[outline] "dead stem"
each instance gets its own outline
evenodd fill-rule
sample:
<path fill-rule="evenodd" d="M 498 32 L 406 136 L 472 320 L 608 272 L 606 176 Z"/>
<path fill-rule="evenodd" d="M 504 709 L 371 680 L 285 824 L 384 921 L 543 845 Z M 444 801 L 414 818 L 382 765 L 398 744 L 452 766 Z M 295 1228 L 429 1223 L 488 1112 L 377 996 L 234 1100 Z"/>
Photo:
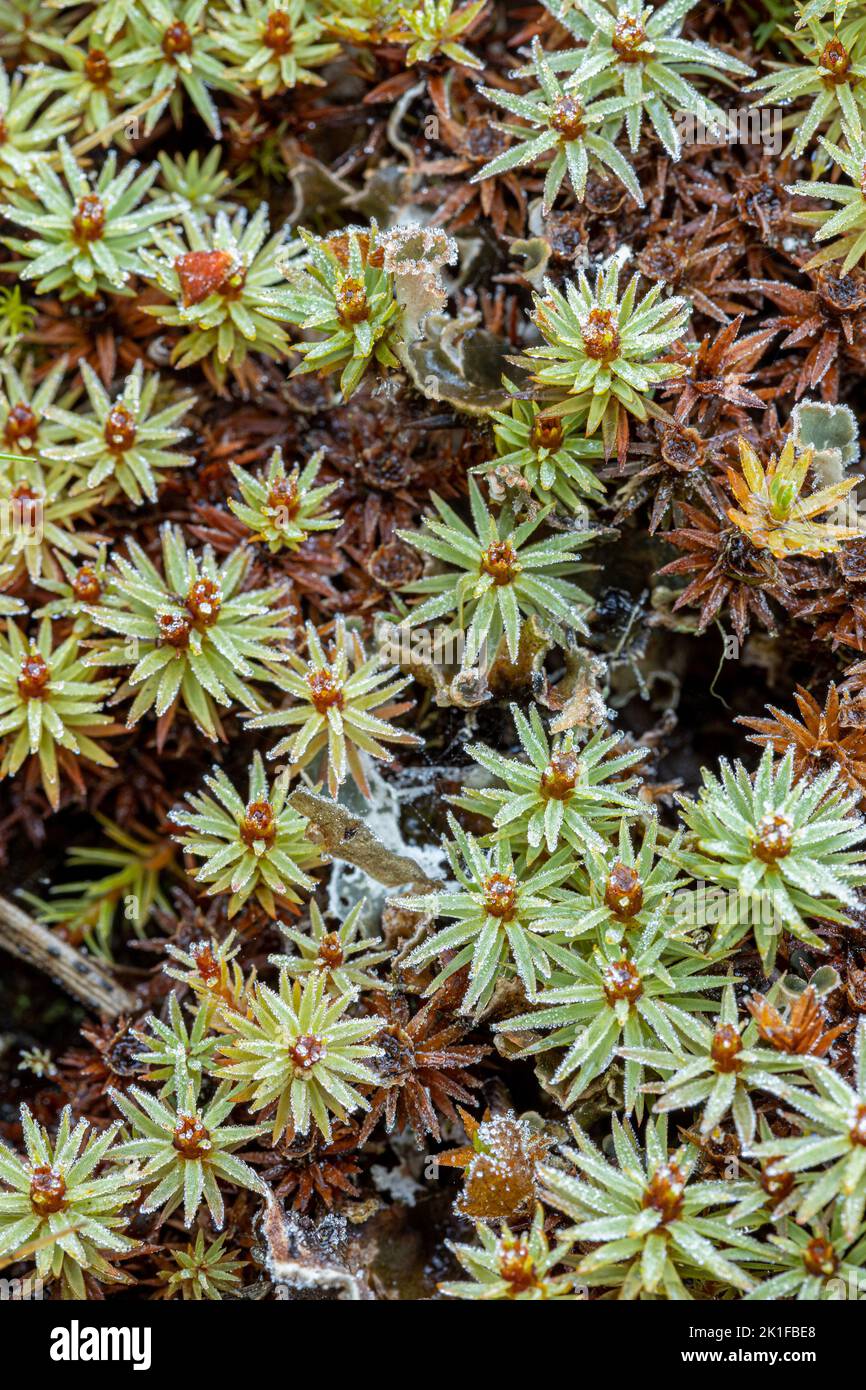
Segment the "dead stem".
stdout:
<path fill-rule="evenodd" d="M 135 1011 L 136 1002 L 132 995 L 112 979 L 104 967 L 75 949 L 52 932 L 38 923 L 6 898 L 0 897 L 0 947 L 43 972 L 94 1013 L 110 1017 Z"/>

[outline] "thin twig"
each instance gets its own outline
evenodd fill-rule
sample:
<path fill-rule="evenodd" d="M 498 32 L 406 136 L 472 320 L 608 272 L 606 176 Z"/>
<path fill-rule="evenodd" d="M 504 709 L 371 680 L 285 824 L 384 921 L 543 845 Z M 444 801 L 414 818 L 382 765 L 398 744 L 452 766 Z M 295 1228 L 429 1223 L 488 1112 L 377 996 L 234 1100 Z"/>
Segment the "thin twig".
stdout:
<path fill-rule="evenodd" d="M 0 947 L 50 976 L 53 980 L 92 1011 L 101 1015 L 112 1017 L 136 1010 L 136 1000 L 131 994 L 113 980 L 105 968 L 92 959 L 77 951 L 73 947 L 33 919 L 8 899 L 0 897 Z"/>
<path fill-rule="evenodd" d="M 163 88 L 149 96 L 133 107 L 120 113 L 103 127 L 78 141 L 71 148 L 72 154 L 77 158 L 100 145 L 107 145 L 111 137 L 120 130 L 124 130 L 128 125 L 169 95 L 169 89 Z M 62 162 L 58 153 L 49 157 L 46 161 L 51 167 L 58 168 Z"/>

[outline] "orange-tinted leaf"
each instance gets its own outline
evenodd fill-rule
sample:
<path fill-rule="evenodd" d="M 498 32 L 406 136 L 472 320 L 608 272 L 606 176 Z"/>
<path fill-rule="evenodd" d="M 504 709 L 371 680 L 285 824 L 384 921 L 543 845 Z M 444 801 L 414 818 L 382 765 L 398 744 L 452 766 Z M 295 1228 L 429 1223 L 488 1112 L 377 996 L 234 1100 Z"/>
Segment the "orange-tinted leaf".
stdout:
<path fill-rule="evenodd" d="M 222 285 L 230 272 L 234 262 L 233 256 L 227 251 L 211 250 L 213 251 L 192 251 L 179 256 L 173 263 L 182 287 L 184 308 L 199 304 Z"/>

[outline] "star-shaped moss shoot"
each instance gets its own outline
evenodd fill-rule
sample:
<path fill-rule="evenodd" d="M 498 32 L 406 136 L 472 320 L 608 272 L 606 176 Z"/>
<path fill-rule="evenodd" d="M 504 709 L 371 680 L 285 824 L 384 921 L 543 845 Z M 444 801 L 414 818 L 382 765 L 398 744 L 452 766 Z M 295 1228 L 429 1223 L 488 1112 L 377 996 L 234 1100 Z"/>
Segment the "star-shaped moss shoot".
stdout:
<path fill-rule="evenodd" d="M 529 1231 L 516 1234 L 503 1222 L 498 1235 L 483 1221 L 476 1224 L 477 1245 L 447 1243 L 470 1279 L 440 1283 L 440 1292 L 460 1299 L 495 1300 L 573 1300 L 581 1296 L 573 1290 L 580 1277 L 563 1267 L 572 1251 L 571 1239 L 558 1239 L 552 1248 L 544 1231 L 544 1211 L 539 1203 Z"/>
<path fill-rule="evenodd" d="M 629 102 L 624 118 L 630 149 L 638 152 L 643 116 L 673 159 L 680 157 L 681 139 L 678 125 L 685 114 L 712 130 L 725 118 L 717 103 L 707 100 L 688 77 L 715 80 L 754 75 L 753 69 L 720 48 L 701 40 L 685 40 L 681 34 L 684 18 L 694 6 L 694 0 L 671 0 L 657 7 L 645 6 L 638 0 L 545 0 L 545 7 L 580 43 L 580 47 L 568 47 L 548 55 L 554 71 L 568 73 L 567 91 L 622 94 Z"/>
<path fill-rule="evenodd" d="M 842 1231 L 849 1242 L 859 1237 L 866 1207 L 866 1021 L 860 1020 L 856 1034 L 854 1086 L 848 1084 L 835 1070 L 818 1058 L 801 1058 L 811 1089 L 790 1083 L 780 1087 L 777 1093 L 786 1106 L 794 1110 L 803 1132 L 799 1136 L 767 1139 L 751 1147 L 750 1154 L 770 1160 L 768 1172 L 781 1171 L 808 1174 L 795 1217 L 801 1225 L 820 1215 L 831 1203 L 840 1213 Z"/>
<path fill-rule="evenodd" d="M 704 996 L 723 987 L 728 977 L 705 973 L 705 959 L 685 945 L 677 950 L 656 924 L 649 925 L 635 942 L 592 947 L 591 955 L 580 954 L 580 943 L 555 951 L 556 971 L 550 985 L 533 993 L 534 1009 L 497 1024 L 498 1030 L 509 1034 L 542 1031 L 545 1035 L 530 1043 L 519 1055 L 530 1056 L 556 1049 L 561 1055 L 551 1080 L 566 1083 L 564 1107 L 574 1106 L 592 1082 L 607 1069 L 614 1049 L 654 1047 L 660 1038 L 674 1055 L 682 1053 L 684 1042 L 695 1032 L 693 1015 L 715 1011 L 719 1005 Z M 643 1085 L 647 1079 L 644 1062 L 631 1057 L 625 1064 L 624 1104 L 626 1112 L 644 1113 Z"/>
<path fill-rule="evenodd" d="M 71 940 L 84 942 L 90 952 L 111 963 L 113 938 L 122 931 L 125 940 L 131 930 L 140 940 L 155 913 L 172 911 L 168 890 L 171 883 L 183 878 L 176 849 L 161 831 L 140 827 L 136 834 L 95 812 L 95 819 L 105 836 L 95 844 L 74 844 L 66 858 L 66 869 L 86 875 L 71 883 L 65 875 L 51 885 L 49 899 L 22 890 L 21 896 L 31 905 L 40 923 L 60 929 Z M 74 773 L 79 759 L 71 760 Z"/>
<path fill-rule="evenodd" d="M 41 456 L 46 448 L 68 438 L 66 427 L 48 419 L 46 409 L 57 404 L 64 409 L 74 404 L 77 394 L 74 389 L 63 389 L 67 363 L 63 358 L 43 375 L 37 372 L 36 358 L 29 355 L 17 366 L 8 359 L 0 360 L 0 449 L 2 453 L 2 471 L 17 481 L 19 476 L 10 455 L 25 459 Z"/>
<path fill-rule="evenodd" d="M 114 689 L 114 681 L 101 679 L 93 668 L 83 663 L 80 639 L 74 633 L 54 646 L 55 633 L 49 618 L 42 620 L 34 637 L 28 642 L 14 620 L 7 621 L 5 638 L 0 635 L 0 738 L 4 739 L 0 778 L 14 776 L 29 758 L 37 760 L 43 789 L 53 809 L 58 808 L 62 773 L 83 787 L 78 760 L 84 759 L 104 767 L 116 767 L 115 761 L 98 742 L 100 735 L 113 730 L 111 717 L 102 712 L 104 702 Z"/>
<path fill-rule="evenodd" d="M 407 65 L 428 63 L 440 54 L 452 63 L 475 69 L 482 67 L 482 61 L 457 40 L 469 31 L 485 6 L 486 0 L 473 0 L 456 8 L 453 0 L 421 0 L 410 7 L 397 7 L 401 23 L 389 36 L 391 41 L 410 43 L 405 58 Z"/>
<path fill-rule="evenodd" d="M 230 194 L 232 190 L 231 175 L 222 165 L 223 147 L 216 143 L 211 150 L 202 158 L 198 149 L 193 148 L 187 157 L 181 153 L 171 157 L 165 152 L 159 153 L 160 184 L 174 201 L 179 212 L 190 211 L 205 217 L 213 217 L 218 211 L 231 212 Z"/>
<path fill-rule="evenodd" d="M 674 860 L 694 877 L 737 893 L 755 909 L 726 915 L 736 918 L 719 924 L 714 952 L 726 954 L 752 931 L 766 971 L 772 970 L 783 928 L 815 950 L 827 949 L 808 922 L 820 919 L 843 923 L 849 920 L 844 909 L 856 906 L 855 889 L 866 882 L 862 846 L 866 832 L 857 811 L 858 796 L 848 794 L 832 768 L 811 781 L 793 781 L 793 749 L 776 765 L 771 748 L 766 750 L 756 773 L 751 777 L 739 762 L 732 768 L 723 758 L 718 777 L 704 769 L 702 788 L 696 800 L 681 798 L 681 818 L 692 833 L 692 843 L 677 851 Z"/>
<path fill-rule="evenodd" d="M 56 578 L 62 574 L 61 556 L 96 558 L 102 536 L 91 528 L 93 510 L 100 498 L 96 491 L 81 491 L 79 476 L 67 462 L 43 463 L 38 457 L 18 458 L 7 455 L 0 463 L 12 467 L 0 469 L 0 511 L 8 520 L 0 530 L 0 567 L 12 566 L 14 578 L 26 576 L 36 584 L 45 576 Z"/>
<path fill-rule="evenodd" d="M 286 355 L 291 344 L 282 323 L 290 318 L 290 293 L 276 262 L 285 240 L 283 229 L 269 237 L 269 209 L 261 203 L 251 218 L 244 207 L 230 213 L 218 209 L 213 219 L 180 213 L 180 226 L 161 230 L 153 239 L 156 250 L 143 252 L 141 274 L 164 292 L 170 302 L 144 304 L 143 310 L 167 326 L 183 330 L 173 350 L 173 360 L 180 369 L 202 361 L 220 387 L 230 371 L 250 389 L 256 378 L 249 375 L 248 354 L 255 351 L 277 361 Z"/>
<path fill-rule="evenodd" d="M 792 136 L 781 157 L 792 154 L 798 159 L 813 142 L 816 133 L 822 126 L 830 142 L 838 142 L 844 118 L 856 126 L 866 117 L 866 93 L 864 89 L 866 36 L 860 23 L 847 24 L 840 32 L 812 18 L 801 33 L 785 30 L 786 49 L 794 61 L 772 64 L 772 68 L 747 86 L 746 90 L 762 93 L 754 104 L 781 107 L 802 99 L 812 99 L 808 109 L 798 110 Z M 816 161 L 819 165 L 828 163 L 824 154 Z"/>
<path fill-rule="evenodd" d="M 574 1143 L 562 1151 L 574 1172 L 548 1164 L 539 1168 L 544 1199 L 576 1223 L 563 1234 L 592 1248 L 577 1265 L 578 1278 L 586 1285 L 613 1290 L 618 1298 L 631 1301 L 645 1295 L 680 1300 L 695 1297 L 689 1290 L 710 1280 L 748 1292 L 754 1281 L 741 1266 L 746 1259 L 766 1258 L 766 1248 L 743 1232 L 743 1225 L 728 1220 L 722 1208 L 737 1199 L 735 1183 L 693 1179 L 700 1153 L 694 1145 L 684 1145 L 671 1154 L 668 1147 L 666 1116 L 646 1124 L 644 1153 L 628 1121 L 624 1126 L 614 1115 L 611 1129 L 617 1164 L 610 1163 L 577 1124 L 571 1126 Z"/>
<path fill-rule="evenodd" d="M 627 190 L 641 207 L 644 199 L 635 171 L 610 138 L 611 128 L 631 105 L 626 97 L 614 96 L 598 101 L 585 99 L 582 93 L 565 89 L 555 75 L 536 36 L 532 46 L 532 63 L 521 75 L 532 77 L 538 86 L 522 96 L 499 88 L 483 88 L 482 93 L 487 99 L 522 120 L 523 124 L 509 122 L 498 127 L 513 138 L 507 151 L 498 155 L 473 176 L 472 182 L 501 175 L 511 170 L 543 162 L 547 167 L 543 197 L 544 213 L 550 210 L 566 178 L 578 202 L 584 200 L 588 174 L 592 166 L 609 171 Z"/>
<path fill-rule="evenodd" d="M 340 486 L 339 482 L 315 485 L 325 450 L 317 450 L 301 470 L 297 466 L 287 473 L 282 451 L 278 446 L 272 453 L 266 473 L 256 477 L 234 463 L 231 468 L 241 495 L 241 499 L 229 498 L 228 506 L 252 533 L 251 539 L 266 546 L 273 555 L 283 550 L 296 551 L 310 535 L 338 527 L 342 519 L 338 513 L 326 511 L 323 503 Z"/>
<path fill-rule="evenodd" d="M 46 93 L 62 92 L 74 112 L 78 138 L 98 134 L 104 138 L 107 126 L 130 107 L 124 93 L 129 82 L 121 61 L 130 51 L 133 41 L 128 31 L 116 40 L 106 40 L 97 36 L 91 19 L 95 21 L 98 10 L 93 10 L 82 22 L 73 35 L 77 42 L 58 32 L 54 15 L 48 10 L 47 22 L 38 27 L 38 43 L 48 51 L 54 61 L 36 67 L 34 76 Z M 115 133 L 115 141 L 127 143 L 123 135 Z M 69 8 L 65 12 L 75 18 Z"/>
<path fill-rule="evenodd" d="M 289 955 L 274 955 L 269 958 L 272 964 L 284 968 L 289 977 L 302 980 L 311 974 L 319 974 L 325 979 L 327 990 L 332 994 L 340 996 L 356 991 L 388 991 L 389 985 L 372 972 L 391 956 L 391 951 L 382 948 L 382 937 L 363 935 L 364 900 L 359 900 L 338 926 L 329 930 L 316 903 L 311 901 L 309 929 L 304 929 L 281 923 L 280 929 L 287 942 L 295 950 Z"/>
<path fill-rule="evenodd" d="M 221 1300 L 224 1295 L 233 1296 L 242 1283 L 241 1274 L 245 1261 L 234 1257 L 240 1252 L 225 1249 L 226 1233 L 222 1233 L 215 1240 L 207 1241 L 201 1228 L 197 1231 L 195 1242 L 187 1245 L 186 1249 L 174 1248 L 170 1251 L 170 1262 L 158 1271 L 158 1277 L 163 1285 L 158 1296 L 169 1299 L 179 1296 L 186 1301 Z"/>
<path fill-rule="evenodd" d="M 387 369 L 400 366 L 395 350 L 402 318 L 393 275 L 386 270 L 375 221 L 368 229 L 351 228 L 344 234 L 322 240 L 301 227 L 298 232 L 307 249 L 307 254 L 297 259 L 283 259 L 283 272 L 289 282 L 290 311 L 286 317 L 301 330 L 311 330 L 317 335 L 295 344 L 302 359 L 294 374 L 340 372 L 339 385 L 344 398 L 352 395 L 368 367 L 374 362 Z"/>
<path fill-rule="evenodd" d="M 163 1221 L 182 1205 L 184 1224 L 189 1228 L 204 1201 L 216 1228 L 222 1227 L 225 1207 L 218 1180 L 261 1194 L 266 1190 L 255 1171 L 232 1151 L 266 1131 L 267 1125 L 231 1125 L 224 1123 L 236 1106 L 231 1086 L 222 1084 L 207 1103 L 200 1101 L 196 1085 L 190 1080 L 180 1090 L 176 1100 L 161 1101 L 138 1086 L 131 1086 L 126 1094 L 112 1088 L 110 1096 L 131 1127 L 134 1137 L 120 1144 L 115 1151 L 117 1159 L 131 1159 L 141 1165 L 140 1179 L 146 1195 L 140 1209 L 145 1213 L 159 1211 Z"/>
<path fill-rule="evenodd" d="M 114 400 L 109 395 L 86 360 L 79 365 L 92 410 L 86 413 L 49 406 L 45 412 L 49 419 L 65 427 L 68 442 L 43 450 L 46 458 L 65 461 L 82 473 L 82 487 L 97 490 L 103 504 L 115 500 L 121 493 L 137 506 L 156 499 L 158 485 L 163 482 L 166 470 L 193 465 L 193 458 L 171 448 L 188 432 L 177 424 L 192 405 L 191 397 L 164 400 L 156 408 L 161 376 L 154 371 L 144 380 L 143 362 L 139 359 Z"/>
<path fill-rule="evenodd" d="M 72 623 L 72 630 L 82 638 L 90 637 L 94 625 L 87 611 L 88 607 L 98 603 L 108 583 L 109 554 L 105 544 L 101 544 L 93 558 L 77 564 L 61 552 L 56 555 L 60 574 L 55 578 L 42 577 L 39 589 L 56 596 L 33 612 L 34 618 L 69 619 Z"/>
<path fill-rule="evenodd" d="M 349 775 L 367 800 L 371 795 L 362 757 L 363 753 L 387 762 L 392 759 L 384 743 L 418 746 L 422 740 L 388 722 L 412 708 L 412 703 L 393 699 L 411 682 L 394 668 L 381 669 L 376 656 L 368 658 L 359 635 L 337 618 L 332 646 L 327 651 L 312 623 L 306 623 L 307 660 L 293 652 L 288 655 L 288 669 L 274 672 L 271 680 L 292 699 L 288 707 L 260 715 L 248 721 L 251 728 L 299 728 L 284 736 L 269 752 L 271 759 L 289 754 L 291 772 L 308 766 L 324 753 L 328 788 L 334 798 Z"/>
<path fill-rule="evenodd" d="M 803 488 L 814 480 L 812 449 L 797 452 L 794 437 L 790 436 L 780 454 L 771 456 L 765 469 L 751 445 L 741 437 L 739 443 L 741 471 L 728 468 L 728 481 L 738 504 L 728 510 L 728 516 L 758 549 L 768 550 L 778 560 L 793 555 L 818 556 L 836 551 L 846 542 L 862 537 L 864 533 L 857 528 L 817 521 L 817 517 L 834 509 L 863 478 L 858 475 L 805 493 Z"/>
<path fill-rule="evenodd" d="M 751 1092 L 764 1091 L 781 1098 L 784 1086 L 780 1074 L 801 1071 L 801 1057 L 761 1045 L 757 1025 L 753 1020 L 740 1025 L 733 985 L 729 984 L 724 991 L 722 1005 L 714 1028 L 695 1018 L 685 1044 L 676 1054 L 655 1046 L 620 1049 L 620 1055 L 639 1062 L 664 1076 L 664 1085 L 653 1106 L 655 1113 L 703 1107 L 698 1124 L 700 1134 L 707 1137 L 731 1113 L 741 1144 L 747 1149 L 754 1139 L 757 1123 Z"/>
<path fill-rule="evenodd" d="M 273 1111 L 273 1138 L 302 1136 L 315 1129 L 330 1142 L 332 1135 L 331 1115 L 344 1122 L 350 1112 L 370 1106 L 357 1086 L 374 1086 L 378 1080 L 366 1063 L 381 1052 L 370 1040 L 380 1026 L 376 1017 L 346 1017 L 354 995 L 332 997 L 321 974 L 310 976 L 303 984 L 281 969 L 277 991 L 263 984 L 254 985 L 246 1015 L 224 1010 L 223 1019 L 226 1035 L 220 1042 L 219 1053 L 223 1059 L 217 1073 L 232 1082 L 238 1099 L 243 1099 L 253 1111 Z"/>
<path fill-rule="evenodd" d="M 860 1288 L 866 1256 L 866 1228 L 860 1227 L 852 1240 L 845 1234 L 839 1209 L 835 1207 L 829 1222 L 819 1218 L 808 1223 L 805 1227 L 788 1220 L 768 1235 L 768 1274 L 747 1297 L 747 1301 L 836 1301 L 849 1296 L 848 1290 Z"/>
<path fill-rule="evenodd" d="M 514 847 L 528 846 L 527 857 L 530 863 L 545 849 L 550 855 L 566 844 L 579 853 L 589 846 L 603 851 L 609 832 L 624 820 L 642 817 L 646 811 L 634 794 L 636 779 L 613 780 L 643 757 L 641 749 L 615 754 L 620 738 L 596 732 L 583 746 L 573 730 L 552 741 L 548 738 L 537 706 L 531 706 L 528 720 L 515 703 L 510 708 L 526 760 L 510 759 L 483 744 L 471 744 L 467 750 L 474 761 L 506 785 L 470 789 L 465 795 L 449 798 L 456 806 L 491 819 L 496 839 L 508 840 Z"/>
<path fill-rule="evenodd" d="M 848 183 L 832 180 L 798 181 L 788 188 L 792 194 L 826 200 L 837 205 L 836 209 L 812 208 L 792 213 L 792 220 L 801 225 L 814 228 L 813 236 L 817 243 L 830 243 L 818 249 L 803 269 L 809 270 L 834 261 L 841 261 L 840 275 L 846 275 L 866 257 L 866 139 L 859 118 L 855 121 L 843 121 L 844 148 L 821 136 L 820 143 L 833 162 L 852 181 Z"/>
<path fill-rule="evenodd" d="M 321 860 L 306 835 L 306 819 L 286 804 L 289 776 L 283 772 L 269 785 L 261 756 L 257 751 L 250 766 L 248 799 L 244 802 L 223 770 L 216 767 L 204 780 L 212 795 L 205 792 L 186 793 L 189 807 L 176 808 L 169 814 L 172 821 L 187 832 L 176 837 L 189 853 L 202 862 L 195 879 L 207 885 L 208 895 L 229 892 L 228 915 L 232 918 L 253 895 L 269 916 L 276 917 L 277 901 L 296 903 L 302 901 L 300 894 L 314 891 L 315 883 L 300 865 L 315 866 Z"/>
<path fill-rule="evenodd" d="M 669 855 L 678 848 L 682 837 L 678 832 L 666 846 L 658 847 L 659 823 L 655 817 L 634 831 L 639 840 L 639 849 L 635 848 L 632 834 L 624 813 L 615 841 L 599 850 L 588 845 L 583 849 L 573 875 L 573 885 L 584 899 L 586 907 L 582 936 L 592 931 L 600 946 L 613 946 L 625 941 L 632 943 L 648 929 L 662 930 L 669 939 L 671 951 L 675 954 L 695 923 L 677 921 L 675 910 L 676 893 L 690 880 L 680 875 Z"/>
<path fill-rule="evenodd" d="M 77 124 L 78 116 L 74 103 L 65 95 L 49 102 L 48 97 L 58 97 L 57 87 L 50 91 L 38 72 L 26 74 L 19 72 L 10 79 L 5 67 L 0 68 L 0 106 L 3 138 L 0 142 L 0 185 L 11 187 L 27 185 L 30 173 L 38 163 L 47 160 L 50 147 L 55 146 L 59 138 Z"/>
<path fill-rule="evenodd" d="M 148 1032 L 138 1034 L 144 1050 L 136 1054 L 136 1060 L 144 1067 L 147 1081 L 162 1081 L 160 1096 L 179 1095 L 185 1091 L 188 1079 L 199 1085 L 210 1069 L 213 1051 L 217 1042 L 216 1034 L 209 1032 L 209 1009 L 197 1008 L 194 1015 L 192 1027 L 188 1029 L 176 992 L 172 991 L 168 997 L 169 1014 L 167 1023 L 151 1014 L 146 1020 Z"/>
<path fill-rule="evenodd" d="M 129 161 L 118 174 L 116 151 L 112 151 L 103 162 L 96 177 L 87 176 L 63 139 L 59 140 L 62 180 L 46 160 L 29 172 L 26 190 L 12 190 L 7 193 L 6 217 L 32 234 L 28 239 L 6 238 L 6 244 L 24 258 L 14 264 L 23 280 L 35 280 L 38 294 L 58 292 L 63 300 L 82 294 L 90 297 L 133 293 L 126 284 L 130 276 L 142 272 L 141 250 L 150 243 L 153 228 L 176 211 L 169 201 L 142 201 L 159 173 L 157 164 L 139 173 L 136 161 Z"/>
<path fill-rule="evenodd" d="M 499 977 L 517 974 L 529 994 L 534 993 L 539 977 L 546 980 L 551 974 L 555 943 L 580 927 L 580 898 L 561 886 L 570 875 L 570 856 L 564 850 L 533 871 L 515 862 L 506 843 L 500 843 L 487 851 L 449 815 L 448 822 L 453 840 L 444 843 L 457 889 L 395 899 L 397 906 L 454 920 L 451 925 L 434 932 L 411 953 L 408 964 L 419 967 L 439 957 L 446 962 L 426 992 L 430 993 L 463 966 L 469 964 L 469 984 L 461 1006 L 465 1013 L 488 1003 Z"/>
<path fill-rule="evenodd" d="M 39 1279 L 58 1282 L 63 1296 L 82 1300 L 88 1297 L 85 1276 L 100 1283 L 129 1283 L 129 1278 L 109 1262 L 133 1250 L 137 1243 L 126 1235 L 127 1218 L 124 1211 L 139 1195 L 138 1175 L 134 1163 L 108 1171 L 103 1165 L 118 1155 L 116 1142 L 119 1125 L 113 1125 L 101 1131 L 91 1130 L 84 1119 L 73 1127 L 71 1108 L 63 1109 L 54 1142 L 25 1105 L 21 1107 L 21 1122 L 26 1152 L 23 1158 L 0 1141 L 0 1260 L 5 1263 L 28 1258 L 31 1251 Z"/>
<path fill-rule="evenodd" d="M 233 60 L 237 76 L 246 85 L 259 90 L 265 99 L 291 90 L 300 85 L 325 86 L 325 79 L 314 70 L 340 56 L 340 44 L 328 42 L 323 17 L 307 0 L 245 0 L 244 4 L 213 15 L 224 30 L 217 41 L 221 51 Z"/>
<path fill-rule="evenodd" d="M 126 97 L 133 105 L 150 96 L 157 98 L 149 107 L 144 119 L 144 134 L 150 135 L 162 114 L 168 106 L 177 126 L 181 124 L 186 103 L 191 105 L 216 140 L 221 134 L 219 111 L 213 99 L 213 91 L 240 92 L 239 83 L 220 54 L 218 36 L 207 20 L 207 0 L 141 0 L 125 14 L 134 38 L 131 50 L 119 62 L 127 76 Z"/>
<path fill-rule="evenodd" d="M 151 708 L 160 719 L 177 703 L 184 707 L 202 732 L 213 741 L 224 737 L 217 706 L 228 708 L 237 703 L 251 711 L 263 707 L 252 683 L 274 679 L 263 665 L 287 659 L 284 650 L 290 617 L 283 588 L 247 589 L 243 587 L 251 561 L 249 552 L 238 546 L 220 565 L 209 547 L 199 554 L 187 548 L 181 528 L 166 523 L 161 531 L 163 572 L 159 571 L 136 541 L 126 541 L 127 557 L 115 554 L 108 586 L 100 601 L 87 610 L 97 629 L 115 634 L 120 641 L 101 640 L 90 661 L 97 665 L 132 668 L 118 695 L 134 697 L 126 719 L 131 727 Z"/>
<path fill-rule="evenodd" d="M 214 1023 L 218 1008 L 242 1012 L 246 1010 L 246 998 L 256 971 L 245 977 L 236 958 L 240 950 L 240 944 L 236 932 L 232 930 L 219 943 L 207 936 L 194 940 L 187 950 L 169 941 L 165 948 L 168 959 L 163 968 L 169 977 L 178 981 L 191 991 L 202 1007 L 200 1011 L 206 1014 L 209 1025 Z"/>
<path fill-rule="evenodd" d="M 490 411 L 498 455 L 480 466 L 476 471 L 493 472 L 507 481 L 512 471 L 524 481 L 537 499 L 547 505 L 556 499 L 567 512 L 580 514 L 585 508 L 584 499 L 599 501 L 604 498 L 604 484 L 594 466 L 602 463 L 603 447 L 601 440 L 585 437 L 582 432 L 583 422 L 575 416 L 548 416 L 536 402 L 514 399 L 509 413 Z"/>
<path fill-rule="evenodd" d="M 587 411 L 585 433 L 592 436 L 601 426 L 606 444 L 615 439 L 621 410 L 642 421 L 654 410 L 650 395 L 657 385 L 683 374 L 683 366 L 661 359 L 684 333 L 692 310 L 687 300 L 677 296 L 663 297 L 663 283 L 656 283 L 640 302 L 636 297 L 640 275 L 634 275 L 621 299 L 619 295 L 620 262 L 614 257 L 598 272 L 594 289 L 583 272 L 561 290 L 546 279 L 543 295 L 535 294 L 533 319 L 545 342 L 526 349 L 525 360 L 539 386 L 554 390 L 557 400 L 544 409 L 553 415 Z"/>
<path fill-rule="evenodd" d="M 556 532 L 531 545 L 526 543 L 545 520 L 546 511 L 517 525 L 512 510 L 506 506 L 496 516 L 489 510 L 474 479 L 469 480 L 472 527 L 434 492 L 430 497 L 438 515 L 426 518 L 423 531 L 398 531 L 400 538 L 442 564 L 436 571 L 406 585 L 403 594 L 428 596 L 402 620 L 407 629 L 453 615 L 451 631 L 464 639 L 462 663 L 467 669 L 477 662 L 486 644 L 491 661 L 503 637 L 510 660 L 516 662 L 523 622 L 534 615 L 540 621 L 587 633 L 585 617 L 591 602 L 587 593 L 565 577 L 584 570 L 577 547 L 593 539 L 591 530 Z"/>

